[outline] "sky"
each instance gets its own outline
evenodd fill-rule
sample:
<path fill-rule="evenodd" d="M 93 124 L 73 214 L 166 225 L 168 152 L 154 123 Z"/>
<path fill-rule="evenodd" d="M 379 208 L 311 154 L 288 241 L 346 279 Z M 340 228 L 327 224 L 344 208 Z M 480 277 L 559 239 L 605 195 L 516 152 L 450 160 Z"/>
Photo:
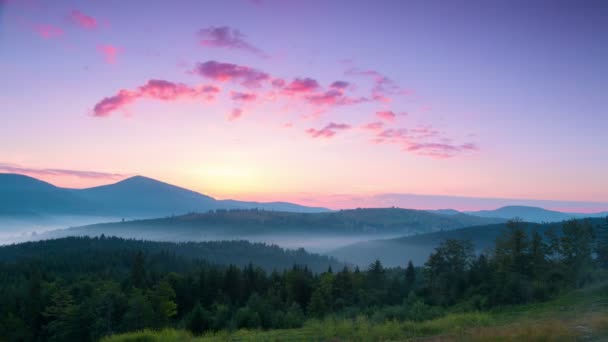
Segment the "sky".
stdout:
<path fill-rule="evenodd" d="M 539 203 L 549 208 L 608 211 L 608 40 L 608 3 L 601 1 L 338 1 L 237 0 L 229 1 L 0 0 L 0 172 L 24 173 L 64 187 L 87 187 L 115 182 L 134 175 L 144 175 L 220 198 L 267 201 L 279 200 L 338 208 L 391 205 L 424 208 L 486 209 L 497 201 L 450 201 L 456 198 L 497 198 L 509 203 Z"/>

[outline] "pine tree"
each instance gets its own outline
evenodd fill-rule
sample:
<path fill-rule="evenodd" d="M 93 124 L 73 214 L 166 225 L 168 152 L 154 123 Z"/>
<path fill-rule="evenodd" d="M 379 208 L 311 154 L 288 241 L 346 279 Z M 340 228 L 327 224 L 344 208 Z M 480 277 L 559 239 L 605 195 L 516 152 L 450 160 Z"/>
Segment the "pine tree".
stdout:
<path fill-rule="evenodd" d="M 608 218 L 607 216 L 604 224 L 598 226 L 595 233 L 596 237 L 596 250 L 597 260 L 600 267 L 604 268 L 608 268 Z"/>
<path fill-rule="evenodd" d="M 145 262 L 143 252 L 140 250 L 136 255 L 133 262 L 131 274 L 131 280 L 134 287 L 139 288 L 145 288 L 146 282 Z"/>
<path fill-rule="evenodd" d="M 415 283 L 416 275 L 415 269 L 413 265 L 411 259 L 408 263 L 405 273 L 405 286 L 407 291 L 405 292 L 408 293 L 413 289 Z"/>
<path fill-rule="evenodd" d="M 49 337 L 49 341 L 65 341 L 69 340 L 72 333 L 72 330 L 69 323 L 72 316 L 76 308 L 73 298 L 67 290 L 63 288 L 59 288 L 51 295 L 51 303 L 47 306 L 42 314 L 49 323 L 46 326 L 47 333 Z"/>
<path fill-rule="evenodd" d="M 166 326 L 171 318 L 177 314 L 177 306 L 175 302 L 176 295 L 175 292 L 171 286 L 167 281 L 161 281 L 154 289 L 150 295 L 153 309 L 154 307 L 155 319 L 155 325 L 160 328 Z"/>
<path fill-rule="evenodd" d="M 188 317 L 186 325 L 187 329 L 195 335 L 200 335 L 204 332 L 209 329 L 210 325 L 210 320 L 209 313 L 203 309 L 199 302 L 197 302 Z"/>

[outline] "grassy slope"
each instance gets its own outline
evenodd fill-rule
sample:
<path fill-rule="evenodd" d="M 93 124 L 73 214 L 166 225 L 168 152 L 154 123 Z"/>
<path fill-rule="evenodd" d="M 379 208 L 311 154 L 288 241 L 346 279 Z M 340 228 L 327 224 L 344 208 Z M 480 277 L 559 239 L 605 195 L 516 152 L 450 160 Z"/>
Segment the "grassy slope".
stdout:
<path fill-rule="evenodd" d="M 114 336 L 106 339 L 102 342 L 186 341 L 193 342 L 220 341 L 402 341 L 412 339 L 430 341 L 574 341 L 578 340 L 593 341 L 608 340 L 608 284 L 605 283 L 567 294 L 555 300 L 542 303 L 502 308 L 489 312 L 452 313 L 440 318 L 423 322 L 389 322 L 374 324 L 362 317 L 354 321 L 329 319 L 322 321 L 309 321 L 300 329 L 261 331 L 240 330 L 235 332 L 219 332 L 196 338 L 183 331 L 167 330 L 159 332 L 145 331 Z"/>

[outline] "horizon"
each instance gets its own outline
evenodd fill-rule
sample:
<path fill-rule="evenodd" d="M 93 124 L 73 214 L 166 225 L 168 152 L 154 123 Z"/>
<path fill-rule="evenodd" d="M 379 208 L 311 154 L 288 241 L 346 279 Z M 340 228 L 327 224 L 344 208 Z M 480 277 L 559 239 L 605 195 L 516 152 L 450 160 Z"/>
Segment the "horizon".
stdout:
<path fill-rule="evenodd" d="M 594 211 L 608 203 L 608 139 L 604 89 L 608 89 L 608 45 L 600 43 L 608 33 L 608 7 L 602 1 L 589 1 L 582 6 L 566 1 L 503 4 L 463 0 L 448 4 L 437 1 L 386 2 L 381 6 L 372 3 L 255 1 L 172 4 L 148 1 L 144 12 L 138 3 L 113 1 L 72 3 L 67 1 L 0 0 L 0 66 L 3 127 L 0 136 L 0 172 L 25 173 L 65 187 L 88 187 L 112 182 L 139 173 L 218 198 L 236 198 L 254 201 L 283 201 L 335 208 L 406 203 L 409 207 L 446 208 L 440 197 L 510 200 L 551 205 L 553 209 Z M 483 209 L 480 203 L 463 201 L 459 204 L 463 210 Z"/>
<path fill-rule="evenodd" d="M 404 209 L 427 210 L 456 210 L 462 212 L 488 210 L 494 210 L 510 206 L 517 206 L 538 208 L 562 212 L 583 213 L 599 213 L 608 212 L 608 203 L 576 202 L 519 199 L 499 198 L 483 198 L 437 195 L 415 194 L 380 194 L 378 195 L 371 195 L 367 198 L 362 197 L 358 203 L 367 205 L 346 206 L 345 202 L 339 203 L 333 202 L 334 206 L 325 206 L 317 202 L 320 198 L 316 198 L 311 202 L 304 201 L 291 203 L 312 207 L 321 207 L 332 210 L 343 210 L 361 208 L 389 208 L 394 207 Z M 191 190 L 203 195 L 209 196 L 217 200 L 241 200 L 263 202 L 290 202 L 277 198 L 262 201 L 244 198 L 221 198 L 212 196 L 205 192 L 193 190 L 178 184 L 174 184 L 142 175 L 136 174 L 113 182 L 96 185 L 93 187 L 111 185 L 130 179 L 140 177 L 182 188 L 187 190 Z M 86 189 L 91 187 L 64 187 L 47 180 L 22 173 L 10 173 L 0 172 L 0 174 L 7 174 L 25 176 L 40 180 L 61 188 L 72 189 Z M 348 204 L 355 199 L 349 198 Z M 419 206 L 424 202 L 428 206 Z"/>

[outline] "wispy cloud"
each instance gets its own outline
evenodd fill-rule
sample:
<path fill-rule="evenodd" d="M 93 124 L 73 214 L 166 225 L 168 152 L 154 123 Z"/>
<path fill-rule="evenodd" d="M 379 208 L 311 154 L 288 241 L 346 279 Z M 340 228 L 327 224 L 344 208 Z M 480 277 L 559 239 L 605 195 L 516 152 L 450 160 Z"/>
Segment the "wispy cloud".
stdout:
<path fill-rule="evenodd" d="M 283 89 L 285 92 L 293 94 L 304 93 L 309 93 L 314 91 L 320 88 L 319 83 L 315 80 L 311 78 L 296 78 L 286 86 Z"/>
<path fill-rule="evenodd" d="M 230 95 L 232 100 L 235 101 L 248 102 L 252 102 L 256 101 L 257 97 L 258 96 L 254 93 L 248 93 L 233 91 L 231 91 Z"/>
<path fill-rule="evenodd" d="M 395 120 L 397 115 L 394 112 L 390 111 L 378 111 L 380 112 L 376 112 L 376 116 L 381 119 L 387 121 L 393 121 Z"/>
<path fill-rule="evenodd" d="M 475 152 L 479 150 L 478 145 L 471 143 L 455 144 L 438 131 L 428 127 L 409 129 L 405 128 L 393 129 L 386 129 L 377 132 L 374 136 L 373 142 L 377 144 L 395 144 L 401 147 L 402 151 L 418 155 L 430 157 L 438 159 L 447 159 L 463 153 L 471 152 Z"/>
<path fill-rule="evenodd" d="M 340 89 L 342 90 L 347 88 L 350 84 L 349 82 L 343 81 L 334 81 L 330 86 L 330 88 Z"/>
<path fill-rule="evenodd" d="M 173 101 L 181 99 L 195 99 L 212 100 L 220 92 L 220 88 L 212 85 L 203 85 L 195 87 L 191 87 L 182 83 L 175 83 L 163 80 L 151 80 L 144 85 L 133 90 L 125 89 L 120 90 L 116 95 L 110 97 L 106 97 L 95 105 L 93 111 L 93 116 L 103 117 L 108 115 L 141 98 L 149 98 L 164 101 Z"/>
<path fill-rule="evenodd" d="M 375 131 L 384 129 L 384 123 L 379 121 L 378 122 L 374 122 L 366 124 L 362 126 L 363 129 Z"/>
<path fill-rule="evenodd" d="M 234 121 L 238 119 L 244 114 L 243 110 L 238 108 L 234 108 L 230 113 L 228 116 L 228 120 L 230 121 Z"/>
<path fill-rule="evenodd" d="M 109 44 L 105 45 L 99 45 L 97 48 L 99 52 L 103 55 L 105 61 L 109 64 L 114 64 L 118 55 L 118 54 L 122 53 L 123 49 Z"/>
<path fill-rule="evenodd" d="M 52 25 L 46 24 L 37 24 L 33 26 L 33 30 L 41 37 L 45 39 L 51 39 L 60 37 L 64 35 L 64 31 L 60 28 Z"/>
<path fill-rule="evenodd" d="M 193 72 L 201 76 L 215 80 L 220 82 L 233 81 L 237 82 L 246 87 L 261 87 L 263 82 L 271 81 L 270 75 L 266 73 L 250 67 L 227 63 L 218 62 L 213 60 L 202 63 L 198 63 Z"/>
<path fill-rule="evenodd" d="M 82 12 L 78 10 L 75 9 L 70 12 L 69 17 L 72 23 L 73 23 L 82 28 L 87 29 L 94 29 L 98 27 L 98 21 L 93 17 Z"/>
<path fill-rule="evenodd" d="M 226 26 L 215 27 L 215 26 L 205 28 L 201 29 L 198 33 L 201 45 L 206 47 L 221 48 L 225 48 L 246 51 L 262 57 L 266 57 L 266 54 L 260 49 L 246 41 L 246 37 L 239 30 Z"/>
<path fill-rule="evenodd" d="M 372 92 L 371 90 L 372 99 L 382 102 L 392 102 L 392 95 L 405 94 L 409 91 L 404 90 L 394 81 L 390 78 L 379 72 L 374 70 L 363 70 L 355 68 L 350 68 L 345 73 L 346 75 L 357 76 L 362 76 L 370 78 L 373 82 Z"/>
<path fill-rule="evenodd" d="M 350 130 L 351 126 L 347 124 L 339 124 L 331 122 L 327 125 L 321 129 L 310 128 L 305 131 L 313 138 L 317 138 L 321 137 L 326 138 L 330 138 L 334 137 L 337 133 L 339 131 Z"/>
<path fill-rule="evenodd" d="M 260 105 L 280 107 L 282 114 L 300 113 L 299 120 L 317 119 L 329 112 L 337 106 L 356 105 L 364 103 L 372 104 L 376 101 L 385 101 L 388 96 L 403 93 L 402 89 L 389 78 L 373 70 L 360 70 L 352 69 L 346 74 L 355 75 L 363 75 L 372 79 L 373 83 L 369 97 L 354 95 L 358 87 L 345 80 L 337 80 L 325 86 L 312 77 L 299 77 L 286 81 L 285 77 L 279 76 L 248 66 L 211 60 L 199 63 L 189 72 L 217 83 L 226 83 L 229 90 L 227 99 L 233 102 L 233 108 L 225 118 L 234 122 Z M 363 137 L 371 135 L 371 141 L 375 144 L 391 144 L 399 146 L 402 151 L 416 155 L 444 159 L 475 152 L 479 150 L 478 146 L 471 142 L 456 143 L 451 137 L 429 125 L 403 128 L 389 127 L 397 123 L 397 117 L 408 114 L 391 110 L 380 110 L 375 112 L 376 121 L 364 124 L 330 122 L 322 128 L 307 128 L 304 132 L 313 138 L 331 138 L 342 132 L 349 130 L 355 125 L 360 128 L 354 133 Z M 122 89 L 113 96 L 105 98 L 96 104 L 93 111 L 95 116 L 107 116 L 135 101 L 144 98 L 168 101 L 183 99 L 213 99 L 220 92 L 220 88 L 213 85 L 193 87 L 184 84 L 152 79 L 146 85 L 133 89 Z M 249 88 L 245 92 L 241 87 Z"/>
<path fill-rule="evenodd" d="M 123 179 L 129 175 L 118 173 L 110 173 L 94 171 L 87 171 L 66 169 L 44 168 L 39 168 L 27 167 L 15 164 L 5 163 L 0 163 L 0 171 L 8 173 L 14 173 L 23 174 L 35 177 L 52 176 L 71 176 L 80 178 L 95 179 L 103 179 L 114 180 Z"/>

